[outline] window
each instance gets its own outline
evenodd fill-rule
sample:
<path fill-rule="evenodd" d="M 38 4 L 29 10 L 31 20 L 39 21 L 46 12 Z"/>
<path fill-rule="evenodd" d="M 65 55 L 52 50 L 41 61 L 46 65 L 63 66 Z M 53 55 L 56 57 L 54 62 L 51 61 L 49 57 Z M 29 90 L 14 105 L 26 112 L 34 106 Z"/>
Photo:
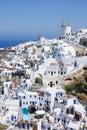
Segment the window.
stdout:
<path fill-rule="evenodd" d="M 49 97 L 49 93 L 47 93 L 47 97 Z"/>
<path fill-rule="evenodd" d="M 42 99 L 43 101 L 43 98 Z"/>
<path fill-rule="evenodd" d="M 55 70 L 54 73 L 55 74 L 56 74 Z"/>
<path fill-rule="evenodd" d="M 30 103 L 31 105 L 31 102 Z"/>
<path fill-rule="evenodd" d="M 47 72 L 50 73 L 50 71 Z"/>
<path fill-rule="evenodd" d="M 51 96 L 50 92 L 49 95 L 50 96 Z"/>
<path fill-rule="evenodd" d="M 63 69 L 64 68 L 61 68 L 61 72 Z"/>
<path fill-rule="evenodd" d="M 53 85 L 53 82 L 50 82 L 49 86 L 50 84 L 50 87 L 53 87 L 54 83 Z"/>
<path fill-rule="evenodd" d="M 40 101 L 40 96 L 39 99 Z"/>
<path fill-rule="evenodd" d="M 48 92 L 46 92 L 46 95 L 48 95 Z"/>
<path fill-rule="evenodd" d="M 49 128 L 48 126 L 47 130 L 51 130 L 50 126 Z"/>
<path fill-rule="evenodd" d="M 76 99 L 74 99 L 73 102 L 73 104 L 76 104 Z"/>
<path fill-rule="evenodd" d="M 30 99 L 32 97 L 30 94 Z"/>
<path fill-rule="evenodd" d="M 58 118 L 58 123 L 60 120 L 60 118 Z"/>
<path fill-rule="evenodd" d="M 51 71 L 51 75 L 53 75 L 53 71 Z"/>
<path fill-rule="evenodd" d="M 58 81 L 56 81 L 56 84 L 58 84 Z"/>
<path fill-rule="evenodd" d="M 64 94 L 60 93 L 61 96 L 64 96 L 62 95 Z"/>
<path fill-rule="evenodd" d="M 36 94 L 34 97 L 36 98 Z"/>
<path fill-rule="evenodd" d="M 56 92 L 56 96 L 57 98 L 57 94 Z"/>
<path fill-rule="evenodd" d="M 42 103 L 40 103 L 40 106 L 42 106 Z"/>
<path fill-rule="evenodd" d="M 8 87 L 8 84 L 6 84 L 6 87 Z"/>
<path fill-rule="evenodd" d="M 22 103 L 25 104 L 25 102 Z"/>
<path fill-rule="evenodd" d="M 26 106 L 28 103 L 29 102 L 26 102 Z"/>
<path fill-rule="evenodd" d="M 70 130 L 73 130 L 73 128 L 70 128 Z"/>

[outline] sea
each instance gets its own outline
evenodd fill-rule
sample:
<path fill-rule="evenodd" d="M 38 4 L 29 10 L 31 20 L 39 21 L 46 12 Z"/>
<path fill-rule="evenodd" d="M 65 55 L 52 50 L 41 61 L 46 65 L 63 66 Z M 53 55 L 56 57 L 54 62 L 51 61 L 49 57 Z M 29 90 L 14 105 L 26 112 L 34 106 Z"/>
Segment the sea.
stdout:
<path fill-rule="evenodd" d="M 18 44 L 31 41 L 37 41 L 39 39 L 37 38 L 28 38 L 26 39 L 21 39 L 23 40 L 19 39 L 12 39 L 4 40 L 0 40 L 0 48 L 4 48 L 18 45 Z"/>
<path fill-rule="evenodd" d="M 33 37 L 23 38 L 13 38 L 9 39 L 11 38 L 7 39 L 0 39 L 0 48 L 4 48 L 18 45 L 18 44 L 31 41 L 38 41 L 40 37 L 39 36 L 35 37 L 37 36 Z M 47 36 L 49 35 L 45 36 L 47 39 L 51 39 L 57 37 L 59 35 L 55 35 L 49 36 L 51 35 Z"/>
<path fill-rule="evenodd" d="M 0 41 L 0 48 L 4 48 L 12 46 L 15 46 L 19 44 L 21 42 L 14 41 L 10 42 L 12 41 Z"/>

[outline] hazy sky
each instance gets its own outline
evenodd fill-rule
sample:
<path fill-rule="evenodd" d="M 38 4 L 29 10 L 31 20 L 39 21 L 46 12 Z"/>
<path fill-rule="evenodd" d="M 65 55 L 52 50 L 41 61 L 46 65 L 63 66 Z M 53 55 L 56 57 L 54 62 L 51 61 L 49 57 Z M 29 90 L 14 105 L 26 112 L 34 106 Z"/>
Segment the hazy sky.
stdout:
<path fill-rule="evenodd" d="M 60 31 L 60 27 L 62 22 L 63 22 L 67 23 L 71 25 L 73 29 L 76 29 L 82 27 L 87 27 L 87 0 L 0 0 L 0 40 L 2 39 L 19 38 L 17 39 L 26 38 L 36 38 L 41 35 L 46 36 L 50 38 L 52 37 L 56 37 Z"/>

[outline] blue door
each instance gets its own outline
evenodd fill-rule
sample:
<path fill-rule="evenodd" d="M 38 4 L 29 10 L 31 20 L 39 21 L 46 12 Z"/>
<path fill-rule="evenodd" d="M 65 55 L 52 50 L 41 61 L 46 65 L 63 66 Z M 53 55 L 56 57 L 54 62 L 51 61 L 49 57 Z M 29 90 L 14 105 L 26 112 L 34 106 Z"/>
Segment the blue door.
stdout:
<path fill-rule="evenodd" d="M 74 98 L 73 103 L 76 104 L 76 99 L 75 100 Z"/>
<path fill-rule="evenodd" d="M 34 102 L 32 102 L 33 107 L 34 106 Z"/>
<path fill-rule="evenodd" d="M 47 100 L 47 105 L 49 105 L 49 102 Z"/>

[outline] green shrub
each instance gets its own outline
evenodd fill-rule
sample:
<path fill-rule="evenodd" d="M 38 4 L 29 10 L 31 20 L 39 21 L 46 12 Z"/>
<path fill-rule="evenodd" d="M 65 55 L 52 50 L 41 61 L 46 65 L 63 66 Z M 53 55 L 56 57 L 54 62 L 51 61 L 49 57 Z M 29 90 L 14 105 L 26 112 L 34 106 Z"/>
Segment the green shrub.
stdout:
<path fill-rule="evenodd" d="M 35 80 L 35 84 L 36 83 L 43 85 L 43 82 L 41 78 L 37 77 Z"/>
<path fill-rule="evenodd" d="M 74 90 L 74 86 L 72 84 L 68 84 L 69 85 L 65 86 L 65 89 L 67 94 L 71 93 L 72 90 Z"/>
<path fill-rule="evenodd" d="M 6 130 L 7 126 L 6 126 L 2 124 L 0 124 L 0 130 Z"/>

